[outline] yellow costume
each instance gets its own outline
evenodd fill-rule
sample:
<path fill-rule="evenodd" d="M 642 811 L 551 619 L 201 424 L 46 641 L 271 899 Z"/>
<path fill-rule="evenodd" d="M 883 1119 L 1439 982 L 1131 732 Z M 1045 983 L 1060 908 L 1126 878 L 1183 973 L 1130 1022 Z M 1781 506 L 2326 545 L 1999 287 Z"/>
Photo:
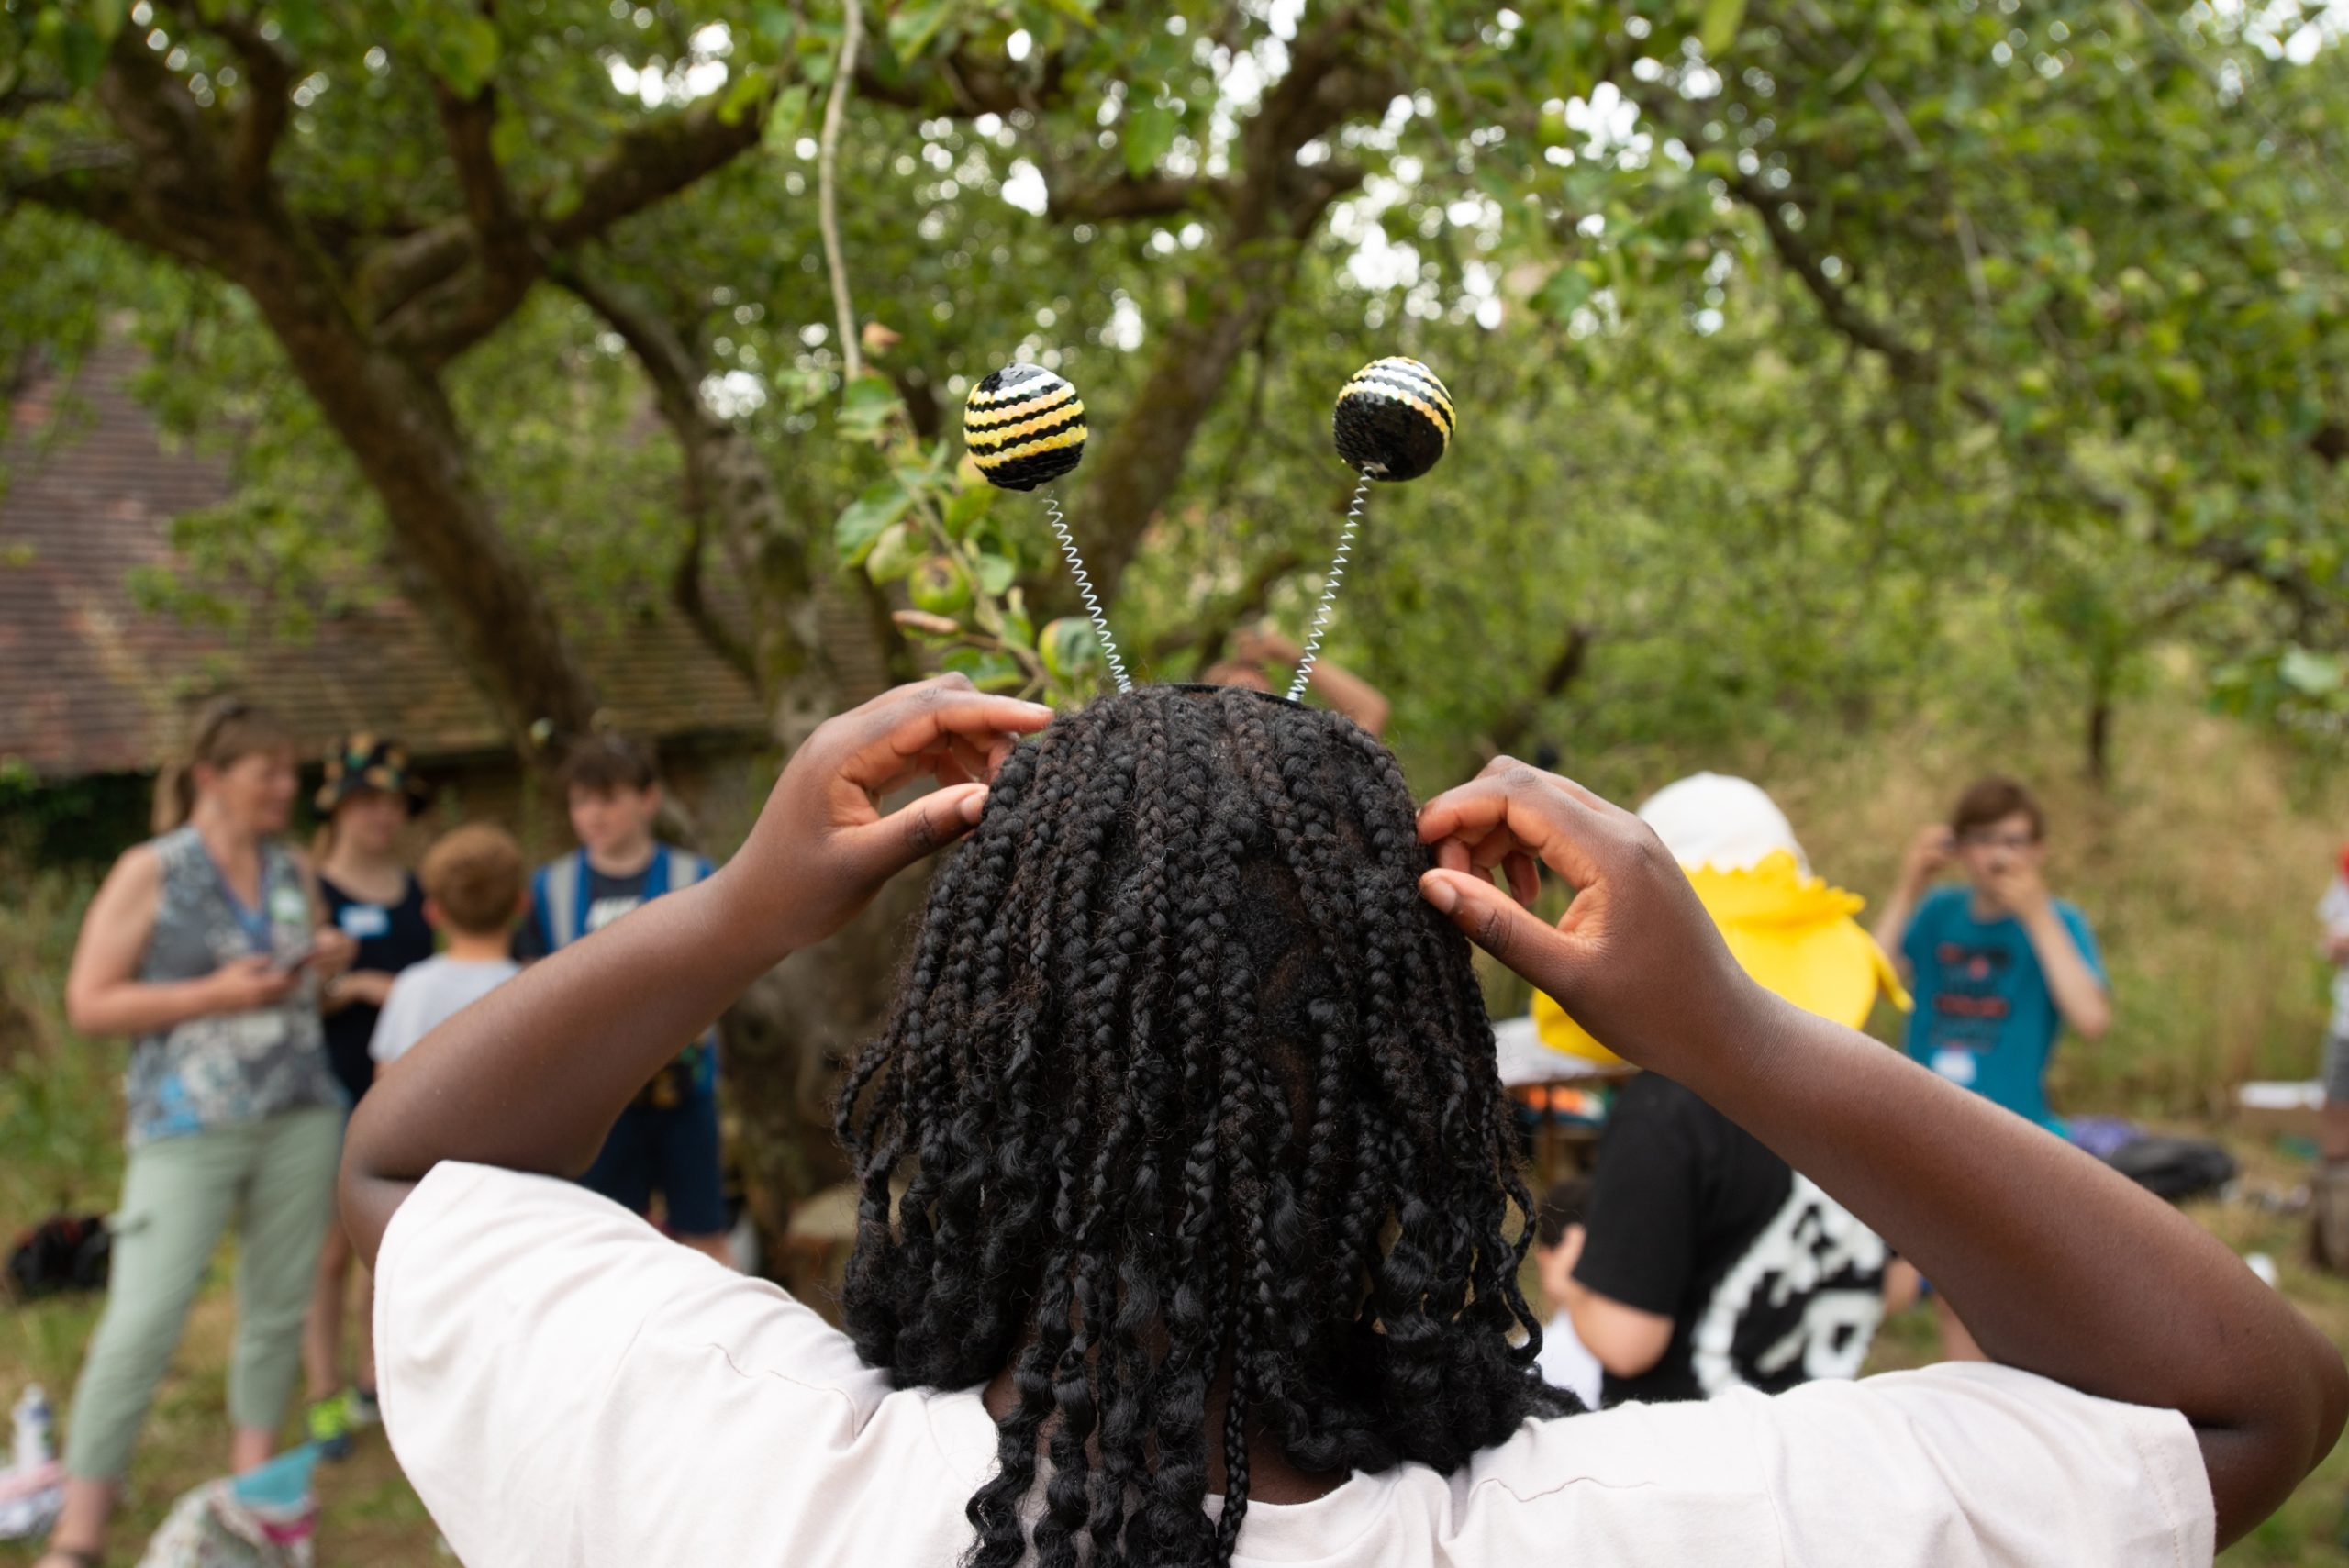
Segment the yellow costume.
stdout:
<path fill-rule="evenodd" d="M 1905 1011 L 1912 1004 L 1890 963 L 1871 935 L 1854 918 L 1865 900 L 1807 873 L 1784 821 L 1771 806 L 1768 821 L 1753 825 L 1777 844 L 1750 862 L 1725 869 L 1710 859 L 1683 868 L 1737 962 L 1762 985 L 1808 1010 L 1855 1028 L 1865 1024 L 1880 992 Z M 1580 1027 L 1548 995 L 1536 993 L 1532 1011 L 1538 1039 L 1551 1050 L 1608 1068 L 1626 1065 Z M 1702 773 L 1664 791 L 1640 813 L 1654 824 L 1677 856 L 1683 854 L 1687 837 L 1675 834 L 1669 812 L 1651 812 L 1675 792 L 1704 791 L 1716 797 L 1737 784 L 1759 797 L 1761 792 L 1743 782 Z"/>

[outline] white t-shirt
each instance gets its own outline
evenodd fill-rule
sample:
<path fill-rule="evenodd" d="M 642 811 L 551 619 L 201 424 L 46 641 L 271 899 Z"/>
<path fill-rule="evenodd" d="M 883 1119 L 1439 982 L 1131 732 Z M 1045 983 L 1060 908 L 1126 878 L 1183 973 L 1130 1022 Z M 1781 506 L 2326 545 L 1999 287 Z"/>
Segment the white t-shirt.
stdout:
<path fill-rule="evenodd" d="M 1580 1340 L 1568 1313 L 1561 1309 L 1542 1329 L 1542 1347 L 1535 1363 L 1545 1383 L 1575 1394 L 1590 1410 L 1597 1410 L 1600 1398 L 1604 1370 L 1598 1359 Z"/>
<path fill-rule="evenodd" d="M 439 1025 L 520 972 L 511 960 L 460 960 L 436 955 L 398 973 L 380 1013 L 370 1042 L 370 1055 L 376 1063 L 389 1063 L 404 1054 Z"/>
<path fill-rule="evenodd" d="M 995 1463 L 996 1433 L 976 1391 L 893 1390 L 840 1333 L 772 1284 L 734 1274 L 603 1198 L 566 1183 L 484 1167 L 440 1164 L 395 1213 L 378 1259 L 375 1327 L 383 1416 L 398 1460 L 466 1568 L 627 1568 L 701 1562 L 737 1568 L 952 1568 L 971 1544 L 963 1505 Z M 1709 1402 L 1642 1407 L 1528 1424 L 1449 1478 L 1416 1463 L 1352 1478 L 1323 1498 L 1297 1506 L 1252 1503 L 1239 1540 L 1239 1562 L 1343 1568 L 1475 1568 L 1571 1562 L 1577 1568 L 2203 1568 L 2213 1557 L 2213 1507 L 2194 1435 L 2178 1414 L 2106 1402 L 2011 1369 L 1974 1364 L 1807 1386 L 1775 1398 L 1739 1389 Z"/>

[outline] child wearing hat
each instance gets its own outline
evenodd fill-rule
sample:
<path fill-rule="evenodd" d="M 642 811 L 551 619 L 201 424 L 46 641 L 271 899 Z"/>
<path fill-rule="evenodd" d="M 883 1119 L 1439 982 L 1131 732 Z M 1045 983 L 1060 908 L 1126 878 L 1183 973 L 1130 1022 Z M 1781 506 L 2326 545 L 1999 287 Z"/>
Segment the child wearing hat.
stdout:
<path fill-rule="evenodd" d="M 433 934 L 425 917 L 423 892 L 404 854 L 409 826 L 430 800 L 400 741 L 386 736 L 359 732 L 338 740 L 328 751 L 314 805 L 323 823 L 313 849 L 320 891 L 329 920 L 357 944 L 352 969 L 324 983 L 320 995 L 326 1049 L 335 1075 L 354 1107 L 373 1084 L 373 1064 L 367 1051 L 380 1009 L 398 973 L 433 953 Z M 340 1226 L 330 1226 L 324 1240 L 303 1338 L 307 1431 L 326 1459 L 341 1459 L 350 1451 L 351 1432 L 378 1420 L 372 1340 L 373 1288 L 365 1270 L 354 1271 L 351 1251 Z M 347 1326 L 355 1318 L 354 1363 L 345 1383 L 344 1351 Z"/>
<path fill-rule="evenodd" d="M 1884 1242 L 1827 1194 L 1689 1089 L 1649 1072 L 1628 1082 L 1617 1097 L 1597 1156 L 1582 1245 L 1560 1289 L 1577 1336 L 1604 1369 L 1602 1404 L 1709 1398 L 1735 1387 L 1777 1393 L 1815 1379 L 1856 1377 L 1882 1314 L 1889 1257 Z M 1815 878 L 1784 814 L 1754 784 L 1702 773 L 1665 787 L 1639 809 L 1684 869 L 1738 962 L 1766 988 L 1809 1010 L 1857 1027 L 1882 994 L 1906 1001 L 1881 951 L 1853 918 L 1862 901 Z M 1546 996 L 1536 997 L 1536 1020 L 1546 1044 L 1586 1055 L 1601 1050 Z"/>

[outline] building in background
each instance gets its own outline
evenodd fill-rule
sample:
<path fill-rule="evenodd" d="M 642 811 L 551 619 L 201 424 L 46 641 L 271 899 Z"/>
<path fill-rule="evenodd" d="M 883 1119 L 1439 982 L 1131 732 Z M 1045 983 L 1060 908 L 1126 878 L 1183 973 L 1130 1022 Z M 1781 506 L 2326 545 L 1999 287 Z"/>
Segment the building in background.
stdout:
<path fill-rule="evenodd" d="M 144 830 L 149 784 L 195 704 L 228 690 L 268 706 L 320 751 L 333 736 L 372 729 L 397 734 L 442 792 L 440 814 L 494 815 L 541 844 L 563 833 L 562 814 L 532 793 L 493 708 L 427 615 L 396 590 L 318 621 L 306 639 L 259 637 L 153 608 L 136 589 L 142 574 L 185 569 L 170 539 L 174 518 L 228 499 L 233 483 L 225 462 L 170 442 L 130 391 L 140 352 L 119 345 L 95 352 L 72 378 L 40 372 L 17 390 L 0 470 L 0 814 L 50 851 L 76 858 L 109 855 Z M 664 604 L 612 617 L 614 628 L 575 639 L 615 728 L 655 740 L 679 802 L 725 846 L 754 808 L 767 728 L 756 692 Z M 260 610 L 264 586 L 205 581 L 206 592 L 242 609 Z"/>

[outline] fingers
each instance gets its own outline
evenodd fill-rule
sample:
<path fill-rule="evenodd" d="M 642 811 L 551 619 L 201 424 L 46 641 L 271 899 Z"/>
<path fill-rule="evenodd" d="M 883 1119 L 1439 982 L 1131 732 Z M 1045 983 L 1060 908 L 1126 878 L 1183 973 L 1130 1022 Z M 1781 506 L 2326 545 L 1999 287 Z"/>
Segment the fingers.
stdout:
<path fill-rule="evenodd" d="M 1631 817 L 1573 782 L 1501 757 L 1490 763 L 1475 780 L 1435 796 L 1420 811 L 1418 828 L 1422 840 L 1438 844 L 1438 865 L 1448 870 L 1488 870 L 1519 854 L 1538 859 L 1579 888 L 1596 875 L 1595 848 L 1620 834 Z M 1521 873 L 1511 873 L 1513 887 L 1531 868 L 1530 862 Z"/>
<path fill-rule="evenodd" d="M 1530 907 L 1538 900 L 1540 893 L 1538 863 L 1531 856 L 1521 852 L 1511 852 L 1504 862 L 1510 892 L 1520 905 Z"/>
<path fill-rule="evenodd" d="M 974 744 L 979 755 L 998 739 L 1041 730 L 1054 715 L 1047 706 L 975 691 L 964 677 L 953 674 L 901 690 L 906 700 L 878 714 L 879 732 L 899 758 L 910 757 L 958 739 Z"/>
<path fill-rule="evenodd" d="M 878 795 L 918 773 L 931 773 L 951 784 L 989 779 L 1019 735 L 1040 731 L 1053 717 L 1049 706 L 977 692 L 959 674 L 896 689 L 855 710 L 846 729 L 851 750 L 839 764 L 840 774 Z"/>
<path fill-rule="evenodd" d="M 944 787 L 921 797 L 880 820 L 850 829 L 841 836 L 865 862 L 865 869 L 876 884 L 963 837 L 976 825 L 984 812 L 989 791 L 984 784 L 968 783 Z"/>
<path fill-rule="evenodd" d="M 1437 868 L 1422 874 L 1419 885 L 1423 896 L 1480 947 L 1551 995 L 1572 995 L 1575 941 L 1479 876 Z"/>

